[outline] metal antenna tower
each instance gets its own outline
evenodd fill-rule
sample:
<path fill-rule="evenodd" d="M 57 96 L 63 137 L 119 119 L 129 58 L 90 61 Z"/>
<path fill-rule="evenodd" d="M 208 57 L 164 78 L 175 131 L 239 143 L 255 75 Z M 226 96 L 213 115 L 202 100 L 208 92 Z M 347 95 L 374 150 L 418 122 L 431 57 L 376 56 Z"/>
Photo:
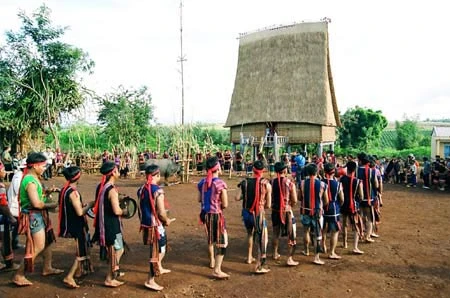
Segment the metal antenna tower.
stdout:
<path fill-rule="evenodd" d="M 179 63 L 180 61 L 181 84 L 181 97 L 182 101 L 181 110 L 181 123 L 183 127 L 184 125 L 184 64 L 183 62 L 187 61 L 185 58 L 183 51 L 183 20 L 182 16 L 183 2 L 184 1 L 180 0 L 180 56 L 178 60 Z"/>

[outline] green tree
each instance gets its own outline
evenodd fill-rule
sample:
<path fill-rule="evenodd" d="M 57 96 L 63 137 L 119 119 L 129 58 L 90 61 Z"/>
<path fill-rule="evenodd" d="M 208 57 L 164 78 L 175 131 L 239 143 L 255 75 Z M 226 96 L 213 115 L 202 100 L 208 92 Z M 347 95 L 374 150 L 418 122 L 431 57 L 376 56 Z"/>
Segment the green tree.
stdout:
<path fill-rule="evenodd" d="M 396 121 L 395 125 L 396 133 L 397 131 L 396 148 L 399 150 L 407 149 L 411 149 L 416 147 L 420 144 L 423 137 L 422 133 L 421 133 L 416 121 L 414 120 L 407 119 L 402 122 Z"/>
<path fill-rule="evenodd" d="M 119 86 L 117 92 L 108 94 L 104 97 L 98 99 L 100 110 L 98 116 L 99 123 L 104 126 L 103 132 L 112 143 L 121 146 L 123 150 L 125 147 L 134 146 L 139 147 L 139 144 L 145 143 L 150 127 L 150 122 L 153 118 L 153 107 L 151 103 L 152 99 L 146 87 L 142 87 L 136 90 L 126 90 L 123 86 Z"/>
<path fill-rule="evenodd" d="M 20 12 L 18 16 L 22 23 L 21 28 L 16 32 L 10 31 L 6 32 L 6 43 L 0 49 L 0 119 L 4 130 L 13 132 L 17 136 L 23 136 L 33 131 L 49 129 L 55 140 L 57 147 L 59 143 L 55 127 L 59 123 L 61 113 L 69 112 L 81 106 L 84 101 L 85 90 L 80 83 L 79 73 L 91 71 L 94 65 L 93 61 L 89 59 L 87 53 L 76 47 L 60 41 L 67 28 L 53 26 L 50 17 L 50 10 L 47 6 L 43 5 L 30 16 L 26 16 L 25 12 Z"/>
<path fill-rule="evenodd" d="M 374 111 L 370 109 L 366 109 L 357 106 L 348 110 L 341 116 L 342 127 L 338 128 L 338 142 L 341 148 L 367 150 L 374 141 L 379 141 L 382 131 L 388 124 L 387 119 L 383 116 L 381 111 Z"/>

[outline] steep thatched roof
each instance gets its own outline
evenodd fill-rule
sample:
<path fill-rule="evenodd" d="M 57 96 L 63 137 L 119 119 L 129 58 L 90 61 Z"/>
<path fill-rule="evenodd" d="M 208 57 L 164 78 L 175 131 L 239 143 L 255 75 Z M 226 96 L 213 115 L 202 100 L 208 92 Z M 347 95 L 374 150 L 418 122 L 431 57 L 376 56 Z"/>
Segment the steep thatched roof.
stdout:
<path fill-rule="evenodd" d="M 225 126 L 228 127 L 250 123 L 271 122 L 288 122 L 316 124 L 326 126 L 340 126 L 339 114 L 336 101 L 329 59 L 328 34 L 328 22 L 320 22 L 316 23 L 302 23 L 253 33 L 240 37 L 239 58 L 235 84 L 227 120 Z"/>

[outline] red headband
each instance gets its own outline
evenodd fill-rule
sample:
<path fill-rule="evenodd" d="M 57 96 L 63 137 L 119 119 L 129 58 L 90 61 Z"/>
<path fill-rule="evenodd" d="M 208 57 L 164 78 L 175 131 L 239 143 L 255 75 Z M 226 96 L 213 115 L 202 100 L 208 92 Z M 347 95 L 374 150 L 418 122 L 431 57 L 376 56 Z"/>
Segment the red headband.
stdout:
<path fill-rule="evenodd" d="M 257 169 L 254 167 L 253 166 L 253 171 L 255 175 L 255 176 L 260 177 L 261 177 L 263 173 L 263 169 Z"/>
<path fill-rule="evenodd" d="M 220 167 L 220 163 L 218 161 L 217 164 L 213 167 L 207 170 L 207 175 L 206 180 L 208 189 L 211 185 L 212 181 L 212 176 L 213 172 L 217 171 Z"/>
<path fill-rule="evenodd" d="M 147 174 L 147 182 L 148 184 L 152 184 L 153 176 L 154 176 L 160 173 L 160 170 L 159 169 L 155 171 L 155 172 Z"/>
<path fill-rule="evenodd" d="M 73 178 L 69 179 L 70 182 L 74 182 L 78 180 L 79 179 L 81 175 L 81 171 L 77 173 Z"/>
<path fill-rule="evenodd" d="M 41 161 L 43 162 L 28 163 L 26 164 L 27 168 L 28 166 L 32 166 L 36 165 L 38 166 L 43 165 L 48 163 L 45 161 Z"/>

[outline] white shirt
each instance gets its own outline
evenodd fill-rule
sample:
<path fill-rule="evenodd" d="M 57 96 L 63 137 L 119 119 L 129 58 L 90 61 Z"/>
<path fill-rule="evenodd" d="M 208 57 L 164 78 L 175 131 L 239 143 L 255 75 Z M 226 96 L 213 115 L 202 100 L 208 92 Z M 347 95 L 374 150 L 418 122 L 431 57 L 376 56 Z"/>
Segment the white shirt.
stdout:
<path fill-rule="evenodd" d="M 21 170 L 17 170 L 14 174 L 9 187 L 7 191 L 8 205 L 12 215 L 15 217 L 19 217 L 19 206 L 18 197 L 21 181 L 23 176 L 23 172 Z"/>
<path fill-rule="evenodd" d="M 49 165 L 53 164 L 53 160 L 55 157 L 54 153 L 51 150 L 50 152 L 46 151 L 45 150 L 44 154 L 47 158 L 47 164 L 51 164 Z"/>

